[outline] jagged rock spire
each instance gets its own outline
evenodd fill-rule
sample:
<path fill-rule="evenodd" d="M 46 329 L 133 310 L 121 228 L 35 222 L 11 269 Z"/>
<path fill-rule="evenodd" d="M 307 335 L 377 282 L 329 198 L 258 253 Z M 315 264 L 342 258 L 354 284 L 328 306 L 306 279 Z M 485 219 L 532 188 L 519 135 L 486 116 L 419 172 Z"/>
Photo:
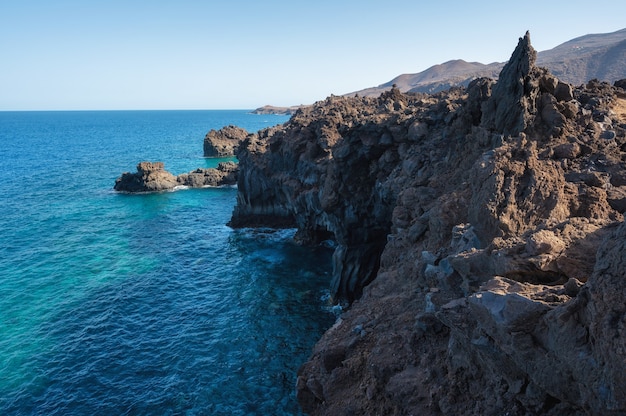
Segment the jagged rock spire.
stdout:
<path fill-rule="evenodd" d="M 517 46 L 508 62 L 501 71 L 498 81 L 493 90 L 493 94 L 483 108 L 483 114 L 482 125 L 491 130 L 506 135 L 517 135 L 527 127 L 531 112 L 529 99 L 531 91 L 529 86 L 528 79 L 534 68 L 537 54 L 530 42 L 530 35 L 528 30 L 524 37 L 520 38 Z"/>

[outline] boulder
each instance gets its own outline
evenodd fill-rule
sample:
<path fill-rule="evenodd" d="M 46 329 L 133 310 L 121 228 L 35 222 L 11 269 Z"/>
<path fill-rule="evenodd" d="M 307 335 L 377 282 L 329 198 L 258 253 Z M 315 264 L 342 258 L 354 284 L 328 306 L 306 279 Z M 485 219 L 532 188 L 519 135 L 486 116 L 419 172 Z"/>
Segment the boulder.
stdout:
<path fill-rule="evenodd" d="M 572 86 L 569 84 L 562 82 L 559 81 L 554 93 L 555 97 L 558 101 L 570 101 L 574 99 L 573 94 Z"/>

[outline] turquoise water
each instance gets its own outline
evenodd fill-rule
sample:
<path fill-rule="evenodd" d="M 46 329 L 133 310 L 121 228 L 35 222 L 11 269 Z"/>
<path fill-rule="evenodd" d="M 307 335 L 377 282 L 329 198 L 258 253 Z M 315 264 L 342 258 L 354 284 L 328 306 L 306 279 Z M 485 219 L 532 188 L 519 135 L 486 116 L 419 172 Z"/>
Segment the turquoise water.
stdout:
<path fill-rule="evenodd" d="M 236 190 L 230 188 L 185 190 L 147 195 L 122 195 L 111 191 L 116 177 L 123 171 L 133 171 L 140 160 L 163 161 L 167 169 L 176 174 L 216 165 L 219 160 L 202 158 L 202 140 L 207 130 L 234 123 L 251 131 L 286 121 L 286 117 L 251 115 L 244 111 L 124 111 L 112 112 L 0 112 L 0 388 L 0 415 L 197 415 L 298 414 L 294 393 L 295 373 L 317 339 L 334 319 L 323 300 L 329 283 L 330 253 L 322 248 L 302 248 L 291 243 L 292 231 L 233 230 L 226 226 L 235 202 Z"/>

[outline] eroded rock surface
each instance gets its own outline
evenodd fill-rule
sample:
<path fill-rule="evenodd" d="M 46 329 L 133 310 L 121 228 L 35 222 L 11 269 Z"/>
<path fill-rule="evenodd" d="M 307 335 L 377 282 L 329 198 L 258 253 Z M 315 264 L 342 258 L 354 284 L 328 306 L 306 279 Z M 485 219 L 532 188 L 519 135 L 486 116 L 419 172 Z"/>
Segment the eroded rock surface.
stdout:
<path fill-rule="evenodd" d="M 520 42 L 496 83 L 488 79 L 475 80 L 465 89 L 454 89 L 433 95 L 407 95 L 395 89 L 376 98 L 333 97 L 297 112 L 284 127 L 269 129 L 247 139 L 239 148 L 240 169 L 238 203 L 232 219 L 234 225 L 283 223 L 297 226 L 299 241 L 314 244 L 326 239 L 335 239 L 333 294 L 353 302 L 350 307 L 316 345 L 309 360 L 299 371 L 296 393 L 304 411 L 313 415 L 389 414 L 520 415 L 626 415 L 626 283 L 625 264 L 626 224 L 626 120 L 622 87 L 594 81 L 574 88 L 536 65 L 528 33 Z"/>

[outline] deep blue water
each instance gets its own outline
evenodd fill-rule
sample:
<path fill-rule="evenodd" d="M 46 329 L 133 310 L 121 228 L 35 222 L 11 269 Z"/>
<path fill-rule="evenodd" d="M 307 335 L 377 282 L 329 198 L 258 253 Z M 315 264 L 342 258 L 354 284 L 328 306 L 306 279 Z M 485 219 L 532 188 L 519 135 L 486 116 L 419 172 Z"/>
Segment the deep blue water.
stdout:
<path fill-rule="evenodd" d="M 197 415 L 298 414 L 294 393 L 295 373 L 317 339 L 334 319 L 323 299 L 329 283 L 330 255 L 324 248 L 302 248 L 291 243 L 292 231 L 233 230 L 226 226 L 235 202 L 236 189 L 200 189 L 140 195 L 117 194 L 111 190 L 115 180 L 123 171 L 134 171 L 139 160 L 162 161 L 173 174 L 216 165 L 219 160 L 202 158 L 202 142 L 207 130 L 234 123 L 251 131 L 286 121 L 286 117 L 253 115 L 243 111 L 123 111 L 115 112 L 0 112 L 0 415 Z"/>

